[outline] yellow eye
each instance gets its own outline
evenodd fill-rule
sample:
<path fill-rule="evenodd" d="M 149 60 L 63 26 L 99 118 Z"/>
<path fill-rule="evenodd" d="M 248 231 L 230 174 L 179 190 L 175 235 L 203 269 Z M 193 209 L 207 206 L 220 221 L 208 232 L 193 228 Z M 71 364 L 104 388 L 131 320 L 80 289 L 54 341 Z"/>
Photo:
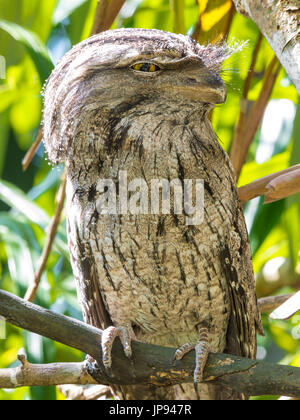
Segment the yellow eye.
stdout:
<path fill-rule="evenodd" d="M 148 72 L 152 72 L 159 71 L 160 69 L 160 67 L 159 67 L 155 64 L 147 62 L 143 63 L 138 63 L 132 66 L 131 68 L 136 71 Z"/>

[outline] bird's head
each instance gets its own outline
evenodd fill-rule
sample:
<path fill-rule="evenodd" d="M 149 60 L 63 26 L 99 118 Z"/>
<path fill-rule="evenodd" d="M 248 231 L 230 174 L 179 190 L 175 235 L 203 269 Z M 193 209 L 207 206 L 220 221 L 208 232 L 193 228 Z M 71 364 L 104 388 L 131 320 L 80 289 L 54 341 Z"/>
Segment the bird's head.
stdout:
<path fill-rule="evenodd" d="M 186 36 L 156 30 L 136 29 L 118 29 L 93 36 L 72 48 L 62 59 L 51 74 L 44 91 L 44 138 L 49 157 L 53 161 L 57 161 L 64 157 L 66 149 L 81 116 L 101 110 L 122 110 L 122 103 L 138 107 L 140 103 L 145 100 L 159 103 L 162 107 L 175 103 L 179 106 L 206 104 L 212 105 L 225 102 L 227 89 L 219 75 L 220 65 L 229 54 L 227 48 L 222 46 L 202 46 Z"/>

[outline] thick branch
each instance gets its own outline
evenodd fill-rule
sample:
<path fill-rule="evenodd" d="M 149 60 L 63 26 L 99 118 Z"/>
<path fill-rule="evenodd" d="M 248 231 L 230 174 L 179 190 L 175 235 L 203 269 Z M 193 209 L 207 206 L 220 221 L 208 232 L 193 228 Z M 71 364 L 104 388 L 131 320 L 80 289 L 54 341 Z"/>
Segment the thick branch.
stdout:
<path fill-rule="evenodd" d="M 234 0 L 235 5 L 239 11 L 252 19 L 258 26 L 260 30 L 267 39 L 270 45 L 286 70 L 286 71 L 300 94 L 300 9 L 299 0 Z"/>
<path fill-rule="evenodd" d="M 215 381 L 220 384 L 227 385 L 240 391 L 253 395 L 271 394 L 276 395 L 300 396 L 300 368 L 276 365 L 226 354 L 211 354 L 205 371 L 205 379 L 209 381 Z M 173 366 L 172 361 L 175 349 L 147 344 L 133 341 L 134 364 L 129 363 L 124 354 L 120 343 L 117 339 L 112 351 L 113 363 L 112 376 L 108 376 L 100 366 L 99 378 L 103 384 L 131 384 L 146 383 L 161 386 L 193 381 L 194 361 L 194 353 L 186 355 L 182 361 L 178 361 Z M 97 360 L 101 360 L 100 344 L 101 340 L 101 331 L 91 326 L 45 309 L 24 300 L 4 291 L 0 291 L 0 315 L 6 318 L 7 322 L 70 346 L 89 354 Z"/>

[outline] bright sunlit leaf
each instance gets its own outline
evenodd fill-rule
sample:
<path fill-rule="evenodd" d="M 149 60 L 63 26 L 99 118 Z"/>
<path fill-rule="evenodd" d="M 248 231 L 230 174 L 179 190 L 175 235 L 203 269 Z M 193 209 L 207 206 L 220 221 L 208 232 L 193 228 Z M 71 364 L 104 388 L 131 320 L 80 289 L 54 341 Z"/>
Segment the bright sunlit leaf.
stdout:
<path fill-rule="evenodd" d="M 24 28 L 17 24 L 1 19 L 0 20 L 0 28 L 10 34 L 13 38 L 24 46 L 28 52 L 35 64 L 40 77 L 42 85 L 48 77 L 53 67 L 53 66 L 46 47 L 40 39 L 36 33 Z"/>
<path fill-rule="evenodd" d="M 43 229 L 49 224 L 50 220 L 49 216 L 40 208 L 34 203 L 27 198 L 26 194 L 14 185 L 0 179 L 0 199 L 12 208 L 17 210 L 21 213 L 25 215 L 30 221 L 39 225 Z"/>
<path fill-rule="evenodd" d="M 208 31 L 215 25 L 228 13 L 232 6 L 232 1 L 230 0 L 224 0 L 226 1 L 216 2 L 216 7 L 204 12 L 201 18 L 201 29 L 204 31 Z"/>

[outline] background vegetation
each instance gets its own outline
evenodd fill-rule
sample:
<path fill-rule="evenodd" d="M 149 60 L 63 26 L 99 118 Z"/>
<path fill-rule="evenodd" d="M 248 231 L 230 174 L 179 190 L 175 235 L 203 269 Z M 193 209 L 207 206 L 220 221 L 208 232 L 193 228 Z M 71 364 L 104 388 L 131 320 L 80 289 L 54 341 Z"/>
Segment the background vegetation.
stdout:
<path fill-rule="evenodd" d="M 57 207 L 56 196 L 63 172 L 63 167 L 49 168 L 41 143 L 27 171 L 23 171 L 21 161 L 38 134 L 42 113 L 42 86 L 60 57 L 75 44 L 88 37 L 92 28 L 97 4 L 97 0 L 9 0 L 0 0 L 0 54 L 6 59 L 6 75 L 0 82 L 0 288 L 23 297 L 33 280 L 47 236 L 47 228 Z M 150 0 L 127 0 L 112 27 L 145 27 L 185 33 L 193 36 L 203 43 L 216 42 L 226 37 L 231 44 L 247 42 L 243 48 L 226 62 L 222 73 L 228 88 L 228 98 L 226 104 L 215 109 L 211 119 L 224 149 L 229 152 L 242 109 L 248 114 L 264 91 L 263 87 L 274 55 L 266 40 L 259 38 L 259 31 L 254 23 L 235 12 L 231 0 Z M 294 292 L 300 285 L 300 198 L 298 194 L 277 202 L 264 205 L 263 198 L 255 199 L 246 205 L 245 212 L 249 228 L 258 296 Z M 299 96 L 282 67 L 276 78 L 272 93 L 268 99 L 262 122 L 253 138 L 239 180 L 240 186 L 266 175 L 284 169 L 300 161 L 300 113 Z M 64 213 L 35 298 L 35 303 L 70 316 L 81 319 L 68 255 Z M 80 361 L 83 357 L 81 353 L 36 335 L 7 325 L 6 340 L 0 340 L 0 368 L 15 366 L 18 348 L 25 347 L 30 362 L 47 363 L 55 361 Z M 260 337 L 258 357 L 269 361 L 300 366 L 300 316 L 296 314 L 288 321 L 274 321 L 264 316 L 265 337 Z M 55 387 L 32 387 L 9 391 L 0 389 L 0 399 L 59 399 L 63 397 Z M 246 79 L 250 84 L 248 91 L 244 89 Z M 255 64 L 253 72 L 249 71 L 251 63 Z M 254 61 L 255 47 L 258 53 Z"/>

